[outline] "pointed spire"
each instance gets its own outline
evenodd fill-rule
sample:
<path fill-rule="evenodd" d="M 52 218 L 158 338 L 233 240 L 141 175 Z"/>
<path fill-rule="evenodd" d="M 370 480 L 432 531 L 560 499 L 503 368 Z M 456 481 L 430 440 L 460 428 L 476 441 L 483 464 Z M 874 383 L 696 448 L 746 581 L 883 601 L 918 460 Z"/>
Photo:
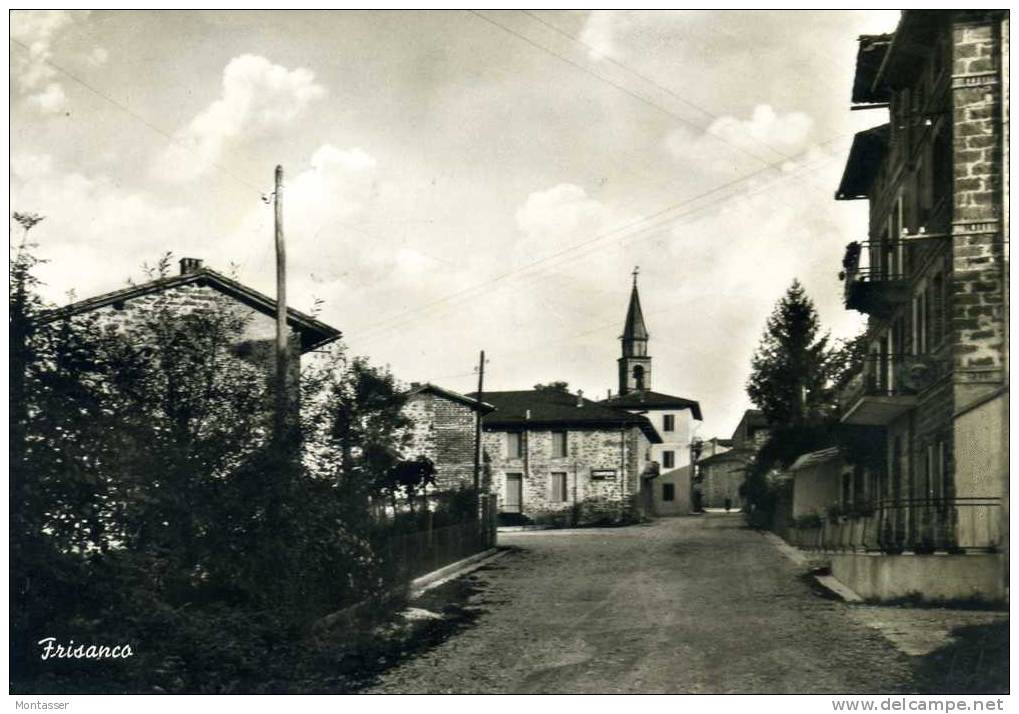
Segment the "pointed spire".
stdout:
<path fill-rule="evenodd" d="M 635 268 L 633 272 L 633 285 L 622 338 L 624 342 L 635 340 L 648 340 L 648 334 L 644 320 L 640 303 L 637 285 L 637 276 L 640 268 Z"/>

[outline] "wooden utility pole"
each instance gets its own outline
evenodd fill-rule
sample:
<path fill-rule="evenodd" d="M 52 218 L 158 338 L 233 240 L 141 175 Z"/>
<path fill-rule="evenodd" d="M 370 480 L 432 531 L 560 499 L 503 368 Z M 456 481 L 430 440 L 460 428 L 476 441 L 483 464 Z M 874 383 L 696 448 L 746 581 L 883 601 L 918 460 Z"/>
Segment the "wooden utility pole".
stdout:
<path fill-rule="evenodd" d="M 283 166 L 277 165 L 275 172 L 275 187 L 274 194 L 277 302 L 276 327 L 276 382 L 275 386 L 276 408 L 276 438 L 281 442 L 287 438 L 290 405 L 288 395 L 289 345 L 287 325 L 286 272 L 286 260 L 283 225 Z"/>
<path fill-rule="evenodd" d="M 485 354 L 484 349 L 480 353 L 478 372 L 478 386 L 476 398 L 478 405 L 476 411 L 475 440 L 474 467 L 474 487 L 479 506 L 480 505 L 481 469 L 481 442 L 482 422 L 483 414 L 481 405 L 483 397 Z"/>

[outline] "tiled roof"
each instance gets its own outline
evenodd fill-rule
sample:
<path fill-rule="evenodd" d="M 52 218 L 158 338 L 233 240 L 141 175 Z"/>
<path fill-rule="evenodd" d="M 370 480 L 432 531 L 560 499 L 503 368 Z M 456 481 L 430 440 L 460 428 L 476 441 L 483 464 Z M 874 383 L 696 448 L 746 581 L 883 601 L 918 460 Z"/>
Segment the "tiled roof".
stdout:
<path fill-rule="evenodd" d="M 193 283 L 211 287 L 262 313 L 275 317 L 277 304 L 275 300 L 211 269 L 202 268 L 193 272 L 158 279 L 139 285 L 135 285 L 80 301 L 43 313 L 39 320 L 44 323 L 82 314 L 139 297 Z M 287 323 L 301 335 L 302 353 L 325 345 L 341 337 L 340 331 L 306 314 L 292 308 L 287 309 Z"/>
<path fill-rule="evenodd" d="M 477 399 L 446 389 L 430 383 L 426 383 L 411 388 L 406 394 L 408 398 L 418 394 L 429 393 L 454 401 L 464 404 L 474 409 L 479 409 L 486 414 L 491 412 L 496 408 L 488 402 L 478 402 Z"/>
<path fill-rule="evenodd" d="M 835 195 L 836 200 L 852 200 L 866 198 L 888 146 L 889 132 L 889 124 L 885 124 L 857 133 L 854 138 L 840 184 Z"/>
<path fill-rule="evenodd" d="M 599 403 L 615 408 L 630 409 L 690 409 L 694 418 L 702 421 L 702 415 L 698 401 L 647 390 L 629 392 L 624 395 L 617 395 Z"/>
<path fill-rule="evenodd" d="M 718 453 L 706 458 L 699 460 L 698 464 L 702 466 L 729 461 L 747 461 L 754 456 L 754 451 L 750 449 L 733 449 Z"/>
<path fill-rule="evenodd" d="M 661 443 L 661 437 L 647 418 L 624 410 L 612 408 L 567 392 L 554 390 L 522 390 L 514 391 L 484 392 L 483 400 L 495 407 L 495 411 L 486 417 L 484 423 L 486 428 L 521 428 L 527 426 L 543 427 L 618 428 L 625 426 L 636 426 L 642 429 L 652 443 Z M 469 397 L 476 398 L 476 394 L 471 393 Z"/>
<path fill-rule="evenodd" d="M 829 461 L 839 457 L 841 453 L 838 447 L 829 448 L 812 452 L 802 455 L 789 467 L 789 471 L 797 471 Z"/>

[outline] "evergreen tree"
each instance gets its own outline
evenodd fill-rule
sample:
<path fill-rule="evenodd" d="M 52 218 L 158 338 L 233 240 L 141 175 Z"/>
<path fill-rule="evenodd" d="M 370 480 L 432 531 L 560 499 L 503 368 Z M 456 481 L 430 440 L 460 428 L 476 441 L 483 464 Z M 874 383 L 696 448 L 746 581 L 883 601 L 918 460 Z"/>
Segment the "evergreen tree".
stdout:
<path fill-rule="evenodd" d="M 765 332 L 752 359 L 752 372 L 747 384 L 747 393 L 771 425 L 798 426 L 820 422 L 832 413 L 834 405 L 834 394 L 830 377 L 829 338 L 827 334 L 820 334 L 819 320 L 813 302 L 796 279 L 792 284 L 767 320 Z"/>

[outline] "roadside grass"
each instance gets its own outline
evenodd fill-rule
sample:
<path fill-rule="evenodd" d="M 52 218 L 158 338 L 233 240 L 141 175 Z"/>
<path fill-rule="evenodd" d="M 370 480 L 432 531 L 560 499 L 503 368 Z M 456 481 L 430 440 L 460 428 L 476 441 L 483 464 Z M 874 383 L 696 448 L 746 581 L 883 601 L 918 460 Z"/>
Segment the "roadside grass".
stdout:
<path fill-rule="evenodd" d="M 915 691 L 927 694 L 1007 694 L 1009 690 L 1009 624 L 1006 620 L 989 624 L 962 626 L 951 631 L 954 641 L 923 657 L 916 666 Z"/>
<path fill-rule="evenodd" d="M 406 606 L 438 614 L 439 618 L 407 619 L 399 609 L 375 623 L 373 627 L 356 632 L 340 628 L 314 643 L 314 656 L 309 658 L 304 674 L 281 689 L 303 693 L 354 693 L 375 685 L 384 673 L 404 661 L 432 649 L 472 624 L 483 614 L 484 610 L 471 604 L 472 597 L 482 592 L 480 585 L 473 575 L 486 569 L 481 568 L 470 576 L 456 579 L 428 591 L 416 599 L 405 603 Z"/>

